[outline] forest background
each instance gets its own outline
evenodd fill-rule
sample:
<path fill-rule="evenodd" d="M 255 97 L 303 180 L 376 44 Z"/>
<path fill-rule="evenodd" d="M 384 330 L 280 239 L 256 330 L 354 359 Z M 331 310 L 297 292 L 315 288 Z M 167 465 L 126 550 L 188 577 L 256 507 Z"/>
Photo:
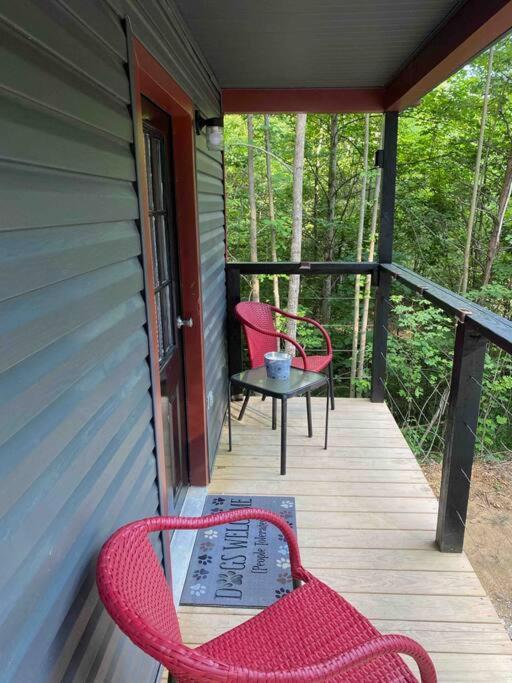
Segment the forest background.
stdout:
<path fill-rule="evenodd" d="M 512 186 L 512 39 L 508 36 L 430 93 L 419 105 L 399 115 L 397 194 L 393 260 L 509 318 L 512 313 L 512 213 L 510 198 Z M 379 225 L 380 171 L 374 164 L 375 153 L 381 146 L 383 115 L 346 114 L 328 115 L 234 115 L 225 117 L 226 202 L 229 261 L 291 261 L 372 260 Z M 395 283 L 390 303 L 386 401 L 419 459 L 441 458 L 454 342 L 454 320 Z M 340 395 L 367 396 L 371 366 L 373 292 L 367 277 L 261 276 L 244 280 L 241 298 L 265 301 L 316 318 L 325 324 L 333 340 L 336 394 Z M 480 458 L 494 461 L 512 459 L 512 358 L 492 345 L 488 345 L 476 449 Z M 322 346 L 322 339 L 299 324 L 296 337 L 312 352 Z"/>

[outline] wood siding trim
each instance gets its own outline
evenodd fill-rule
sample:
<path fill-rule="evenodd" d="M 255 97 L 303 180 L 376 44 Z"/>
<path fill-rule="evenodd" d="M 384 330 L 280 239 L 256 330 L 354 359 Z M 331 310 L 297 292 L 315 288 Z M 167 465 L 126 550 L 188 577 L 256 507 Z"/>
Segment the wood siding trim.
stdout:
<path fill-rule="evenodd" d="M 134 44 L 135 40 L 133 34 L 130 20 L 126 19 L 125 25 L 127 46 L 134 147 L 140 222 L 141 254 L 143 267 L 144 295 L 147 323 L 150 380 L 153 415 L 153 425 L 160 515 L 166 515 L 169 511 L 169 486 L 164 452 L 164 435 L 161 417 L 161 396 L 159 376 L 159 356 L 157 336 L 157 311 L 153 285 L 153 253 L 151 245 L 151 228 L 149 222 L 149 202 L 146 175 L 144 139 L 142 124 L 142 104 L 140 94 L 140 76 Z M 170 532 L 161 532 L 164 571 L 168 579 L 172 581 L 170 550 Z"/>
<path fill-rule="evenodd" d="M 298 111 L 313 113 L 377 112 L 382 112 L 384 108 L 384 99 L 385 91 L 381 88 L 357 89 L 329 88 L 293 88 L 273 89 L 245 88 L 223 88 L 222 93 L 222 106 L 224 114 L 237 113 L 292 113 Z"/>
<path fill-rule="evenodd" d="M 135 68 L 134 79 L 136 99 L 133 115 L 135 120 L 135 141 L 145 174 L 142 120 L 140 105 L 141 94 L 145 96 L 171 115 L 173 119 L 173 148 L 175 164 L 177 229 L 182 311 L 184 317 L 192 317 L 194 322 L 193 328 L 183 328 L 186 403 L 188 438 L 190 483 L 199 486 L 206 485 L 209 480 L 205 384 L 205 365 L 201 279 L 201 267 L 196 185 L 194 125 L 194 109 L 192 101 L 165 70 L 137 39 L 132 38 Z M 146 293 L 151 311 L 149 319 L 153 363 L 158 364 L 156 321 L 156 304 L 152 287 L 146 281 Z M 149 246 L 151 237 L 148 215 L 148 199 L 145 184 L 141 182 L 142 220 L 144 239 Z M 146 278 L 153 276 L 151 248 L 145 248 L 145 266 Z M 157 452 L 163 453 L 163 435 L 161 423 L 157 430 Z M 152 380 L 155 399 L 159 405 L 159 381 Z"/>

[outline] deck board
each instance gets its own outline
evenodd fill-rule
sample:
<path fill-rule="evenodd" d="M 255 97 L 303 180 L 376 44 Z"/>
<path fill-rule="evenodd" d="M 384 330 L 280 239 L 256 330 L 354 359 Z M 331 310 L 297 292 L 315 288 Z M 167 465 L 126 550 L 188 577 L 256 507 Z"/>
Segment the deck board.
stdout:
<path fill-rule="evenodd" d="M 364 400 L 337 399 L 336 411 L 330 413 L 330 445 L 326 452 L 322 447 L 325 399 L 313 399 L 314 438 L 309 439 L 306 433 L 305 402 L 297 398 L 289 402 L 288 475 L 279 476 L 279 432 L 270 430 L 270 402 L 253 398 L 242 422 L 233 421 L 233 453 L 227 453 L 227 434 L 223 434 L 209 492 L 214 493 L 257 495 L 295 495 L 299 540 L 304 565 L 342 594 L 375 623 L 383 633 L 399 632 L 417 639 L 431 654 L 438 670 L 439 683 L 474 682 L 512 683 L 512 643 L 466 556 L 439 553 L 434 544 L 437 503 L 433 494 L 387 407 Z M 250 618 L 256 610 L 197 607 L 180 607 L 180 618 L 185 642 L 193 646 L 206 641 Z M 240 404 L 235 404 L 233 414 L 237 414 Z"/>

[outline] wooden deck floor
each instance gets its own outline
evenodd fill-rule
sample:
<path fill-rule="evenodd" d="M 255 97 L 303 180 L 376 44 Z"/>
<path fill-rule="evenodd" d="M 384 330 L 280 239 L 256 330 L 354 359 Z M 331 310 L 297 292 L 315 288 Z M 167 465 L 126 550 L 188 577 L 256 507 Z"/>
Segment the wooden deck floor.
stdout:
<path fill-rule="evenodd" d="M 315 436 L 308 440 L 304 399 L 294 399 L 289 402 L 288 475 L 279 476 L 279 432 L 270 430 L 270 402 L 252 398 L 244 422 L 233 422 L 233 453 L 228 453 L 224 434 L 209 491 L 213 493 L 266 495 L 273 494 L 291 495 L 296 497 L 299 542 L 304 566 L 345 596 L 384 633 L 399 632 L 417 639 L 430 652 L 438 670 L 439 682 L 512 682 L 512 643 L 465 555 L 440 554 L 434 546 L 437 501 L 387 407 L 364 400 L 337 399 L 336 410 L 331 414 L 329 451 L 321 450 L 325 399 L 313 399 Z M 190 607 L 180 607 L 180 619 L 185 641 L 191 645 L 199 644 L 246 620 L 256 610 Z"/>

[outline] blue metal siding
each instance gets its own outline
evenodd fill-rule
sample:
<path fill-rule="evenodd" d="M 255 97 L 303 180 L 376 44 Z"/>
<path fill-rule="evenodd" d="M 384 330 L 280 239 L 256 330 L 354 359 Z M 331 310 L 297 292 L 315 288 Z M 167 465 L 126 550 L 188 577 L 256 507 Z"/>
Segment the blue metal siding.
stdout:
<path fill-rule="evenodd" d="M 0 541 L 2 549 L 0 572 L 0 682 L 153 682 L 158 667 L 119 632 L 100 604 L 93 580 L 97 551 L 110 532 L 132 518 L 159 513 L 144 299 L 133 157 L 125 40 L 121 19 L 129 13 L 136 34 L 189 93 L 206 114 L 218 112 L 218 93 L 169 4 L 115 0 L 20 0 L 0 4 L 0 46 L 2 93 L 0 97 L 0 366 Z M 219 248 L 218 235 L 223 239 L 222 175 L 219 159 L 198 151 L 199 171 L 203 280 L 210 293 L 204 300 L 208 366 L 207 381 L 218 401 L 209 412 L 210 446 L 217 443 L 224 406 L 224 311 L 223 248 Z"/>
<path fill-rule="evenodd" d="M 202 282 L 206 367 L 206 391 L 209 398 L 207 415 L 208 419 L 210 467 L 212 466 L 217 449 L 227 403 L 227 372 L 225 266 L 224 262 L 225 248 L 225 237 L 224 196 L 222 156 L 220 152 L 212 152 L 207 149 L 205 135 L 196 138 L 196 164 L 201 253 Z"/>
<path fill-rule="evenodd" d="M 172 0 L 163 1 L 159 0 L 104 0 L 122 17 L 129 16 L 135 35 L 147 48 L 191 98 L 196 106 L 206 115 L 219 115 L 220 99 L 218 86 L 199 48 L 192 38 L 186 25 Z M 75 0 L 76 5 L 86 0 Z"/>

